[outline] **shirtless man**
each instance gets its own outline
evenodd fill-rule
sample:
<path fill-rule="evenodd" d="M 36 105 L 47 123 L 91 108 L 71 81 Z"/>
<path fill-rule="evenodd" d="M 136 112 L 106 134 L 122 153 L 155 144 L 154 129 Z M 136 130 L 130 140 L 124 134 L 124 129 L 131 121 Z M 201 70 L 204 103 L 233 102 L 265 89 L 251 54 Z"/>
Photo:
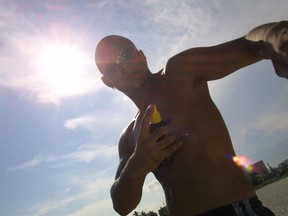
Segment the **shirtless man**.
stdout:
<path fill-rule="evenodd" d="M 113 35 L 103 38 L 97 46 L 95 55 L 96 63 L 102 75 L 102 80 L 107 86 L 118 89 L 132 99 L 139 111 L 135 118 L 122 133 L 119 143 L 119 153 L 120 161 L 114 184 L 112 185 L 111 192 L 114 208 L 120 215 L 126 215 L 133 211 L 140 202 L 142 194 L 142 189 L 146 175 L 151 171 L 161 184 L 165 193 L 167 208 L 171 216 L 216 215 L 242 215 L 247 212 L 251 215 L 274 215 L 270 210 L 262 206 L 241 168 L 237 167 L 231 159 L 235 154 L 228 131 L 221 115 L 210 97 L 208 88 L 207 81 L 223 78 L 239 69 L 257 62 L 263 59 L 271 59 L 278 76 L 288 78 L 288 21 L 273 23 L 263 25 L 249 32 L 246 36 L 226 43 L 211 47 L 192 48 L 178 54 L 169 59 L 163 69 L 157 73 L 151 73 L 147 65 L 146 58 L 142 51 L 137 49 L 129 39 L 119 36 Z M 166 126 L 160 127 L 150 134 L 149 125 L 154 107 L 155 104 L 164 119 L 170 119 L 170 123 Z M 174 155 L 174 163 L 166 167 L 159 167 L 160 162 L 170 155 Z M 163 139 L 157 140 L 165 135 Z"/>

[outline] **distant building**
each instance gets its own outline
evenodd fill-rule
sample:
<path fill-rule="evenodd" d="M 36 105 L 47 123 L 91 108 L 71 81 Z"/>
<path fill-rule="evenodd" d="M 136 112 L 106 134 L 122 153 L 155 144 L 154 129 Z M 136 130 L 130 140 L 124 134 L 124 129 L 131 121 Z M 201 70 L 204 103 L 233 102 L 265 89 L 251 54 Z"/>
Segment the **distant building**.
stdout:
<path fill-rule="evenodd" d="M 251 173 L 260 175 L 264 175 L 266 176 L 269 172 L 264 162 L 262 161 L 263 160 L 259 161 L 249 166 L 253 167 L 252 168 L 252 169 Z"/>
<path fill-rule="evenodd" d="M 255 186 L 261 183 L 266 179 L 268 178 L 269 174 L 269 172 L 264 162 L 262 160 L 250 165 L 248 165 L 242 166 L 243 171 L 245 172 L 246 176 L 250 182 L 251 182 L 253 186 Z"/>

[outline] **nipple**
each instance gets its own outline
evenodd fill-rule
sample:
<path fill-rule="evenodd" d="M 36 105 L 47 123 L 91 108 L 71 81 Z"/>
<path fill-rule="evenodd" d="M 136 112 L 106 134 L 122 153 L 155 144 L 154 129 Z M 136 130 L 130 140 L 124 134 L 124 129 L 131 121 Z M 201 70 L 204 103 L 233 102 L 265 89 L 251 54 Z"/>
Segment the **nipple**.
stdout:
<path fill-rule="evenodd" d="M 190 135 L 189 130 L 185 130 L 187 131 L 183 131 L 181 135 L 182 140 L 184 141 L 189 138 Z"/>

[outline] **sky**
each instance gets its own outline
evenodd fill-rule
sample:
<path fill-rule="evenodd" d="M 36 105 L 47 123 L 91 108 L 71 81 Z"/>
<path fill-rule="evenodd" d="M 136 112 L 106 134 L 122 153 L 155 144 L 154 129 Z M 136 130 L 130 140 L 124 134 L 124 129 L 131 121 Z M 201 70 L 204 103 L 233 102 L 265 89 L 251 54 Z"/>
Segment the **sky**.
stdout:
<path fill-rule="evenodd" d="M 288 0 L 264 0 L 260 1 L 216 0 L 212 1 L 190 0 L 138 0 L 81 0 L 41 0 L 0 0 L 0 216 L 84 216 L 101 215 L 110 216 L 117 215 L 113 210 L 109 191 L 113 182 L 118 163 L 117 143 L 121 132 L 134 116 L 137 111 L 136 107 L 124 94 L 102 85 L 99 72 L 94 63 L 94 53 L 96 45 L 100 39 L 109 34 L 117 34 L 130 38 L 146 55 L 152 73 L 159 71 L 170 57 L 188 48 L 200 46 L 211 46 L 241 37 L 258 25 L 288 19 Z M 237 154 L 246 158 L 252 163 L 262 160 L 272 166 L 276 166 L 288 157 L 288 99 L 288 80 L 277 77 L 270 60 L 265 60 L 237 71 L 227 77 L 209 83 L 211 95 L 222 114 L 231 136 Z M 150 173 L 145 180 L 142 200 L 136 211 L 156 211 L 164 205 L 164 197 L 160 185 Z"/>

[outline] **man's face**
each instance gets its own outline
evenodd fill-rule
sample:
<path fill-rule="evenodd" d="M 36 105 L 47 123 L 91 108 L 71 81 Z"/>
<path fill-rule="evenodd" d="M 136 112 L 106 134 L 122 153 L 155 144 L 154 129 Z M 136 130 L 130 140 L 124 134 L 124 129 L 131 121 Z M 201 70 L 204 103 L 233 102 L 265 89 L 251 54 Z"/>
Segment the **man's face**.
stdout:
<path fill-rule="evenodd" d="M 142 84 L 145 80 L 149 70 L 147 66 L 146 58 L 143 53 L 143 52 L 138 50 L 132 42 L 124 38 L 114 37 L 116 38 L 111 38 L 101 44 L 99 48 L 97 46 L 97 52 L 99 57 L 97 61 L 97 65 L 99 69 L 103 74 L 102 79 L 105 84 L 111 87 L 114 87 L 118 89 L 123 92 L 130 91 L 134 91 L 138 89 Z"/>

